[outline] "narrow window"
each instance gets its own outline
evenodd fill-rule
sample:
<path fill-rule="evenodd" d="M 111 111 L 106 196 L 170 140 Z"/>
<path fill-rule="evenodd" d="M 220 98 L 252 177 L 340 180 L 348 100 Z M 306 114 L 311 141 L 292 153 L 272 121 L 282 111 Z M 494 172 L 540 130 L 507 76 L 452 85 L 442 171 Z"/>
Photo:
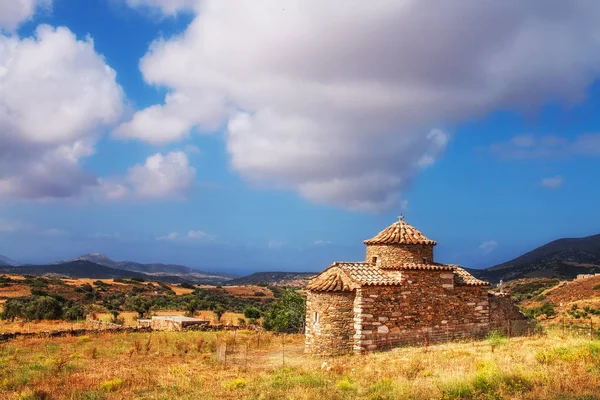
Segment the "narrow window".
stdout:
<path fill-rule="evenodd" d="M 427 258 L 423 258 L 423 264 L 427 264 L 428 263 Z"/>
<path fill-rule="evenodd" d="M 377 256 L 373 256 L 375 257 L 372 257 L 372 263 L 375 264 L 377 263 L 377 258 L 378 260 Z"/>
<path fill-rule="evenodd" d="M 319 321 L 319 316 L 318 312 L 314 312 L 313 319 L 313 320 L 316 325 Z"/>

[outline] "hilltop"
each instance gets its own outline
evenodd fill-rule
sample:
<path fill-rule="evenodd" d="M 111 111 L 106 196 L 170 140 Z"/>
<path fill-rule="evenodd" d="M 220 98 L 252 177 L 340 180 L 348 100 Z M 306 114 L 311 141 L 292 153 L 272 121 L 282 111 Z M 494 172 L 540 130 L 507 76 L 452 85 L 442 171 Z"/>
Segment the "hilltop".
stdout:
<path fill-rule="evenodd" d="M 532 278 L 541 277 L 565 279 L 573 279 L 579 274 L 586 274 L 600 272 L 600 234 L 581 238 L 565 238 L 556 240 L 546 244 L 507 262 L 482 270 L 468 270 L 477 277 L 493 282 L 513 280 L 523 278 Z"/>
<path fill-rule="evenodd" d="M 133 278 L 145 280 L 152 280 L 175 283 L 187 282 L 201 284 L 221 284 L 231 279 L 231 274 L 218 274 L 202 271 L 179 265 L 163 264 L 145 264 L 128 261 L 116 261 L 104 255 L 97 253 L 92 253 L 70 260 L 40 265 L 26 264 L 22 265 L 0 264 L 0 273 L 39 275 L 51 275 L 64 277 L 106 279 L 111 278 Z"/>
<path fill-rule="evenodd" d="M 227 281 L 227 285 L 241 285 L 256 284 L 280 286 L 284 286 L 305 287 L 309 278 L 317 274 L 313 272 L 290 272 L 274 271 L 272 272 L 257 272 L 243 277 L 232 279 Z"/>
<path fill-rule="evenodd" d="M 1 255 L 0 256 L 0 267 L 3 266 L 17 266 L 20 264 L 15 261 L 5 256 Z"/>
<path fill-rule="evenodd" d="M 211 284 L 209 283 L 220 284 L 232 278 L 238 277 L 238 275 L 222 273 L 214 273 L 200 270 L 182 265 L 174 264 L 152 263 L 147 264 L 131 261 L 117 261 L 103 254 L 97 253 L 91 253 L 82 255 L 70 261 L 82 260 L 89 261 L 94 263 L 112 268 L 129 271 L 133 271 L 143 273 L 148 275 L 161 277 L 170 276 L 174 276 L 198 283 Z"/>

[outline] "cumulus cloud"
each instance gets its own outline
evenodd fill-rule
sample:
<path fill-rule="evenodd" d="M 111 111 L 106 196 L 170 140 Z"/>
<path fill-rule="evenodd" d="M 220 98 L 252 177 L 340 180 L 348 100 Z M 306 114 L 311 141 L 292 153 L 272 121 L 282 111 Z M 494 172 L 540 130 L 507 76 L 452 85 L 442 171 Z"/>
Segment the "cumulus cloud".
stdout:
<path fill-rule="evenodd" d="M 132 167 L 124 178 L 108 179 L 100 179 L 102 196 L 113 200 L 127 198 L 157 199 L 162 198 L 184 198 L 193 183 L 196 174 L 196 170 L 189 163 L 187 156 L 184 152 L 170 152 L 165 155 L 157 153 L 147 158 L 144 164 L 138 164 Z"/>
<path fill-rule="evenodd" d="M 530 134 L 516 136 L 505 142 L 497 143 L 493 144 L 490 149 L 497 158 L 504 160 L 552 159 L 558 160 L 576 156 L 600 156 L 600 133 L 585 133 L 579 135 L 572 139 L 554 135 L 535 136 Z"/>
<path fill-rule="evenodd" d="M 49 9 L 52 4 L 52 0 L 0 0 L 0 30 L 13 31 L 23 22 L 31 18 L 38 10 Z"/>
<path fill-rule="evenodd" d="M 565 182 L 565 179 L 561 176 L 559 174 L 559 176 L 543 178 L 541 181 L 541 185 L 546 188 L 551 189 L 557 189 L 563 186 Z"/>
<path fill-rule="evenodd" d="M 479 247 L 479 248 L 484 255 L 486 255 L 490 253 L 495 250 L 498 246 L 497 242 L 493 240 L 489 240 L 482 243 Z"/>
<path fill-rule="evenodd" d="M 500 108 L 529 109 L 551 100 L 574 102 L 583 98 L 587 85 L 597 77 L 600 67 L 600 54 L 596 50 L 600 41 L 600 4 L 592 1 L 570 2 L 539 0 L 524 2 L 513 0 L 500 2 L 446 1 L 423 2 L 418 0 L 368 2 L 353 0 L 344 3 L 288 0 L 238 1 L 206 0 L 199 3 L 194 20 L 182 35 L 154 42 L 140 65 L 146 82 L 170 89 L 164 103 L 139 111 L 114 134 L 159 143 L 181 139 L 194 130 L 211 130 L 222 120 L 227 123 L 226 140 L 233 168 L 250 181 L 293 189 L 310 200 L 362 210 L 376 210 L 397 205 L 398 195 L 422 168 L 432 165 L 442 156 L 449 138 L 445 128 Z"/>
<path fill-rule="evenodd" d="M 120 118 L 123 108 L 123 94 L 121 88 L 116 82 L 116 73 L 105 62 L 102 56 L 96 53 L 91 38 L 80 42 L 68 28 L 53 28 L 42 24 L 36 31 L 34 37 L 22 38 L 0 35 L 0 196 L 27 198 L 67 197 L 79 193 L 83 187 L 98 184 L 95 176 L 82 170 L 79 163 L 81 159 L 94 153 L 94 147 L 100 127 L 114 123 Z"/>

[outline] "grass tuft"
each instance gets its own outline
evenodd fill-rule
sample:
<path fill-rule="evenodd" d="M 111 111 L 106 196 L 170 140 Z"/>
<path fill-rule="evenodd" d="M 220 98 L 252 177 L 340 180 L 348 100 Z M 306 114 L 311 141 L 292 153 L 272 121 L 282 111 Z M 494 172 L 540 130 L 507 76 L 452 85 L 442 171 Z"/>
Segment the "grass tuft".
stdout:
<path fill-rule="evenodd" d="M 115 391 L 120 387 L 121 387 L 124 381 L 122 379 L 118 378 L 113 378 L 113 379 L 106 381 L 102 382 L 99 387 L 101 391 L 107 392 L 111 392 Z"/>

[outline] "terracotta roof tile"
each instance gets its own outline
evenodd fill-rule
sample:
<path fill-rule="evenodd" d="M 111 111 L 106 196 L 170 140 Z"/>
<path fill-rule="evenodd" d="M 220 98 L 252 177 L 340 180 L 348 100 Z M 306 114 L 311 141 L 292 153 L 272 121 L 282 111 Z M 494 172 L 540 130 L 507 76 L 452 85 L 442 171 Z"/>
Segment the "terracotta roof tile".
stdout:
<path fill-rule="evenodd" d="M 460 266 L 455 266 L 455 271 L 454 280 L 456 285 L 461 286 L 485 286 L 490 285 L 490 283 L 476 278 Z"/>
<path fill-rule="evenodd" d="M 389 269 L 383 269 L 372 263 L 358 262 L 334 262 L 330 267 L 318 275 L 310 278 L 307 287 L 308 290 L 320 291 L 352 291 L 363 286 L 377 286 L 398 285 L 402 284 L 401 275 L 394 273 Z M 436 263 L 426 264 L 407 263 L 394 267 L 393 270 L 413 270 L 417 269 L 432 270 L 449 270 L 454 272 L 454 281 L 457 286 L 483 286 L 490 284 L 474 277 L 462 268 L 456 265 L 449 265 Z"/>
<path fill-rule="evenodd" d="M 368 245 L 383 244 L 416 244 L 437 245 L 435 241 L 429 239 L 418 230 L 412 226 L 408 224 L 400 216 L 400 220 L 383 230 L 374 237 L 363 242 Z"/>
<path fill-rule="evenodd" d="M 436 263 L 404 263 L 404 264 L 385 266 L 379 267 L 384 270 L 454 270 L 455 266 L 451 265 Z"/>

